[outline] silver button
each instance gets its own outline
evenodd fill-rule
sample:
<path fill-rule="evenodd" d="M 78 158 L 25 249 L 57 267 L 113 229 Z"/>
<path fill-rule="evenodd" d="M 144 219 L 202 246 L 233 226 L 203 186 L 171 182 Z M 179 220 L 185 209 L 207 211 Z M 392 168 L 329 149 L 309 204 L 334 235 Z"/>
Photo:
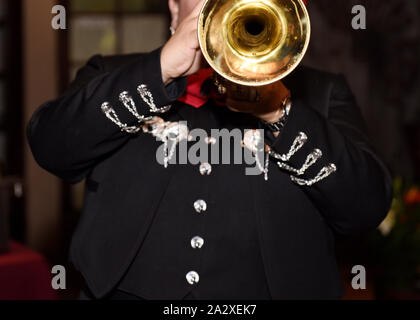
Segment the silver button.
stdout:
<path fill-rule="evenodd" d="M 193 285 L 199 282 L 199 277 L 198 273 L 194 271 L 189 271 L 191 272 L 188 272 L 186 276 L 187 282 L 191 285 Z"/>
<path fill-rule="evenodd" d="M 194 202 L 194 209 L 195 209 L 197 213 L 199 213 L 203 212 L 207 210 L 207 205 L 205 201 L 203 200 L 198 200 Z"/>
<path fill-rule="evenodd" d="M 212 171 L 212 166 L 208 163 L 204 163 L 200 165 L 200 174 L 204 176 L 205 175 L 210 175 Z"/>
<path fill-rule="evenodd" d="M 204 239 L 198 236 L 197 236 L 191 239 L 191 245 L 193 249 L 201 249 L 203 247 L 204 243 Z"/>

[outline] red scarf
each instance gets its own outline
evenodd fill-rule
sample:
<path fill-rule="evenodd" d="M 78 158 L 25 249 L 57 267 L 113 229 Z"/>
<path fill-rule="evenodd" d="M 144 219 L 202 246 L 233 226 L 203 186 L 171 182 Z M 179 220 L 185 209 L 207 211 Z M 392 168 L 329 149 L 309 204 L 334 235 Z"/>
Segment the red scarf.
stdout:
<path fill-rule="evenodd" d="M 203 85 L 205 81 L 211 77 L 213 71 L 210 67 L 205 69 L 201 69 L 196 73 L 187 77 L 187 87 L 183 96 L 178 99 L 180 101 L 190 105 L 196 108 L 199 108 L 205 104 L 211 96 L 203 96 L 201 90 Z"/>
<path fill-rule="evenodd" d="M 211 98 L 215 104 L 220 106 L 224 106 L 226 97 L 217 93 L 216 87 L 213 84 L 211 77 L 214 71 L 210 68 L 204 68 L 206 69 L 201 69 L 196 73 L 187 77 L 187 87 L 183 96 L 177 100 L 190 105 L 195 108 L 199 108 L 203 106 Z"/>

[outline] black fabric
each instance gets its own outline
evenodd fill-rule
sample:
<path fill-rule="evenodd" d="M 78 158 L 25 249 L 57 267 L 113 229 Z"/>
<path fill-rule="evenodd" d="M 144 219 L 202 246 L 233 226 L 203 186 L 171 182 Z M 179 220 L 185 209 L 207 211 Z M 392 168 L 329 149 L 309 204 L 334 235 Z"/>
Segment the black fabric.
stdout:
<path fill-rule="evenodd" d="M 149 108 L 135 92 L 138 85 L 147 84 L 152 91 L 157 107 L 166 105 L 181 95 L 185 91 L 186 79 L 181 77 L 164 88 L 160 75 L 160 48 L 152 53 L 108 58 L 96 56 L 80 71 L 71 89 L 61 97 L 43 104 L 32 117 L 27 129 L 30 146 L 35 158 L 42 167 L 68 182 L 77 182 L 86 178 L 97 183 L 86 189 L 83 213 L 72 241 L 71 260 L 83 275 L 95 298 L 104 297 L 116 288 L 136 256 L 148 241 L 147 236 L 152 224 L 168 214 L 163 208 L 171 205 L 173 214 L 187 214 L 197 196 L 208 188 L 209 210 L 217 213 L 210 219 L 219 219 L 222 227 L 241 228 L 241 219 L 236 227 L 231 220 L 242 202 L 252 206 L 248 222 L 255 217 L 257 238 L 271 297 L 275 299 L 315 299 L 338 298 L 343 293 L 334 255 L 334 232 L 345 234 L 366 230 L 377 226 L 386 215 L 392 198 L 392 184 L 388 172 L 372 150 L 365 132 L 362 117 L 348 86 L 342 77 L 303 67 L 297 68 L 284 82 L 292 93 L 293 107 L 286 126 L 278 138 L 270 142 L 278 152 L 286 152 L 299 132 L 306 132 L 309 141 L 291 160 L 292 164 L 300 166 L 309 152 L 318 147 L 323 153 L 322 158 L 306 172 L 303 178 L 309 179 L 329 163 L 337 164 L 337 171 L 326 179 L 312 186 L 299 186 L 291 181 L 289 173 L 279 169 L 274 161 L 270 162 L 269 180 L 265 181 L 262 176 L 244 176 L 245 165 L 217 166 L 208 180 L 199 180 L 198 167 L 191 165 L 162 167 L 156 160 L 156 150 L 161 144 L 149 134 L 130 135 L 122 131 L 104 116 L 100 105 L 107 100 L 113 106 L 121 119 L 129 125 L 136 125 L 136 120 L 117 99 L 122 90 L 131 92 L 140 114 L 150 114 Z M 182 104 L 175 104 L 171 111 L 161 116 L 168 121 L 188 120 L 198 126 L 208 127 L 208 114 Z M 260 124 L 253 117 L 231 112 L 224 107 L 208 107 L 209 112 L 223 112 L 219 127 L 230 128 Z M 252 229 L 248 223 L 243 234 L 233 235 L 231 239 L 253 239 Z M 180 251 L 177 259 L 194 263 L 191 251 Z M 203 250 L 203 260 L 222 259 L 214 252 L 205 258 Z M 220 274 L 229 269 L 229 265 L 220 265 Z M 148 279 L 151 288 L 156 279 Z M 237 197 L 227 198 L 236 193 Z"/>
<path fill-rule="evenodd" d="M 168 185 L 144 242 L 128 272 L 118 287 L 122 290 L 150 299 L 180 299 L 188 292 L 192 291 L 200 299 L 270 299 L 264 268 L 260 251 L 257 227 L 257 217 L 253 205 L 253 194 L 242 166 L 220 165 L 212 165 L 212 173 L 203 177 L 199 172 L 199 166 L 182 166 L 174 172 Z M 206 127 L 208 137 L 213 129 L 220 129 L 229 114 L 225 109 L 211 103 L 193 112 L 198 116 L 187 123 L 190 129 Z M 205 200 L 208 206 L 207 211 L 202 214 L 196 214 L 192 204 L 199 199 Z M 193 286 L 187 283 L 185 276 L 191 270 L 198 272 L 200 279 L 199 283 Z M 204 246 L 200 249 L 192 249 L 190 241 L 195 235 L 204 238 Z M 236 116 L 244 121 L 238 126 L 242 129 L 255 127 L 255 120 L 247 117 Z M 195 187 L 192 192 L 190 188 L 178 189 L 183 181 Z M 211 160 L 213 149 L 221 146 L 217 144 L 208 151 Z M 239 193 L 235 185 L 243 185 Z M 206 123 L 199 123 L 200 119 L 205 119 Z"/>
<path fill-rule="evenodd" d="M 112 300 L 134 301 L 143 301 L 148 300 L 140 296 L 136 295 L 120 290 L 113 290 L 112 292 L 102 299 L 103 300 L 114 301 Z M 79 298 L 79 300 L 84 301 L 88 301 L 97 300 L 94 295 L 90 292 L 88 288 L 84 288 L 80 293 Z M 189 292 L 181 299 L 179 300 L 197 300 L 197 298 L 193 293 Z"/>

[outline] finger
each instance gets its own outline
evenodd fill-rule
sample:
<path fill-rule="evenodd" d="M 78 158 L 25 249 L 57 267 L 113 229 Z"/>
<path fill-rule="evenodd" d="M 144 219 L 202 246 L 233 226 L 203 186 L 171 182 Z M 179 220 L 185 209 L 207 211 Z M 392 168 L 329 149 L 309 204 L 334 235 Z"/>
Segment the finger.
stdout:
<path fill-rule="evenodd" d="M 183 20 L 179 26 L 178 25 L 177 31 L 181 29 L 190 30 L 195 29 L 195 31 L 198 27 L 198 22 L 197 24 L 198 19 L 198 15 L 199 15 L 204 4 L 205 0 L 200 0 L 200 2 L 196 5 L 188 16 Z"/>
<path fill-rule="evenodd" d="M 196 52 L 196 54 L 194 60 L 193 67 L 198 70 L 201 66 L 203 56 L 202 55 L 201 49 L 199 47 Z"/>
<path fill-rule="evenodd" d="M 190 15 L 190 17 L 196 17 L 200 14 L 202 7 L 203 7 L 206 0 L 200 0 L 197 4 L 192 11 Z"/>
<path fill-rule="evenodd" d="M 258 93 L 258 89 L 253 87 L 254 88 L 250 88 L 248 92 L 249 96 L 248 97 L 249 101 L 256 102 L 258 99 L 259 98 Z"/>
<path fill-rule="evenodd" d="M 232 85 L 227 88 L 228 95 L 231 99 L 236 101 L 251 102 L 255 102 L 257 97 L 257 89 L 252 87 L 244 87 L 240 85 Z"/>
<path fill-rule="evenodd" d="M 247 102 L 236 100 L 229 98 L 226 101 L 226 105 L 240 112 L 244 112 L 246 113 L 254 111 L 255 107 L 256 108 L 255 104 Z"/>
<path fill-rule="evenodd" d="M 240 111 L 232 107 L 227 105 L 227 108 L 232 111 L 237 113 L 240 112 Z"/>

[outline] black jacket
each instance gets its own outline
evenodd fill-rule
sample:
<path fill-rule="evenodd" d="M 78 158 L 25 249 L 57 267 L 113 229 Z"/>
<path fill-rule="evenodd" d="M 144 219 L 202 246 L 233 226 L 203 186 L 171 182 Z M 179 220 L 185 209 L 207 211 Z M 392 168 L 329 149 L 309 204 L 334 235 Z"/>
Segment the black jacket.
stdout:
<path fill-rule="evenodd" d="M 278 167 L 274 158 L 270 160 L 269 180 L 265 181 L 263 176 L 250 176 L 247 183 L 235 183 L 243 170 L 223 170 L 224 184 L 245 194 L 250 187 L 253 200 L 261 252 L 271 294 L 274 299 L 301 298 L 335 298 L 343 294 L 334 255 L 334 232 L 345 234 L 375 228 L 386 215 L 392 195 L 390 175 L 369 145 L 361 114 L 343 77 L 299 66 L 284 82 L 292 92 L 293 106 L 285 128 L 271 146 L 277 154 L 287 154 L 296 138 L 302 133 L 308 138 L 301 149 L 293 154 L 287 162 L 290 167 L 301 168 L 310 153 L 315 149 L 322 151 L 322 157 L 296 180 L 296 175 Z M 32 117 L 27 129 L 28 139 L 35 158 L 42 167 L 65 180 L 74 183 L 87 177 L 87 184 L 83 214 L 73 238 L 70 258 L 84 276 L 91 291 L 98 297 L 106 295 L 117 285 L 141 246 L 173 176 L 180 170 L 175 164 L 166 169 L 156 161 L 156 149 L 162 144 L 149 134 L 143 133 L 131 134 L 124 132 L 104 115 L 101 107 L 106 100 L 114 108 L 121 121 L 129 126 L 139 125 L 136 119 L 119 100 L 120 93 L 126 91 L 131 94 L 140 114 L 151 115 L 149 104 L 136 93 L 139 85 L 147 85 L 157 108 L 173 103 L 185 91 L 186 79 L 178 79 L 166 87 L 162 83 L 160 65 L 160 48 L 148 54 L 109 57 L 95 56 L 79 72 L 71 88 L 62 96 L 41 106 Z M 199 126 L 206 123 L 205 113 L 181 103 L 174 103 L 171 111 L 158 115 L 168 121 L 186 120 Z M 221 126 L 231 128 L 258 124 L 254 118 L 226 111 L 226 120 Z M 179 193 L 165 199 L 179 203 L 179 199 L 188 198 L 198 187 L 187 178 L 177 180 Z M 316 183 L 304 185 L 329 164 L 334 164 L 336 171 Z M 223 211 L 232 203 L 213 201 L 214 210 Z"/>

